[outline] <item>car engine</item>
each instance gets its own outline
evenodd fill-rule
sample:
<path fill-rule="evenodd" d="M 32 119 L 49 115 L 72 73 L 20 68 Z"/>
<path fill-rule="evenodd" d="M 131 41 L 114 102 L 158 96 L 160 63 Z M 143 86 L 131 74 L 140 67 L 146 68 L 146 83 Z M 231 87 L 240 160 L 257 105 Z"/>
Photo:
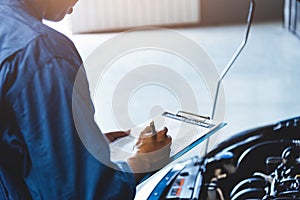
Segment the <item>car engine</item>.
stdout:
<path fill-rule="evenodd" d="M 245 131 L 229 139 L 221 144 L 202 158 L 196 157 L 175 164 L 173 168 L 169 171 L 152 192 L 148 199 L 185 199 L 218 200 L 239 200 L 250 199 L 279 200 L 300 199 L 300 125 L 299 127 L 300 118 L 298 117 L 265 126 Z"/>

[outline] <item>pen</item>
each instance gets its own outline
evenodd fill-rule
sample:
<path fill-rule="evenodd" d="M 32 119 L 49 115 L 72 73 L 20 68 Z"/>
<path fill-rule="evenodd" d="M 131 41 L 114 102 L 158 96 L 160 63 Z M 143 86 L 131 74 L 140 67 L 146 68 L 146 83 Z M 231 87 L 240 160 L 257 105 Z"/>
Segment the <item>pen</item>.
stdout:
<path fill-rule="evenodd" d="M 154 121 L 151 121 L 150 123 L 150 127 L 152 135 L 156 134 L 155 125 L 154 126 Z"/>

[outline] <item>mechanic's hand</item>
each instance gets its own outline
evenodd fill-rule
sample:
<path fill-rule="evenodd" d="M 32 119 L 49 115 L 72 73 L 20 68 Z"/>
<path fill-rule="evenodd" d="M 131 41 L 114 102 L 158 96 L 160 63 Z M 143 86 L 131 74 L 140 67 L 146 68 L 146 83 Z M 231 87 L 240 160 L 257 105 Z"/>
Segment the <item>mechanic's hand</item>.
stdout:
<path fill-rule="evenodd" d="M 147 173 L 157 170 L 161 168 L 169 162 L 171 149 L 170 148 L 172 140 L 170 136 L 167 135 L 168 129 L 166 128 L 152 135 L 149 125 L 141 133 L 135 146 L 135 155 L 127 160 L 128 163 L 131 167 L 135 175 L 137 182 Z"/>
<path fill-rule="evenodd" d="M 106 138 L 107 138 L 109 142 L 113 142 L 118 139 L 124 137 L 128 136 L 129 134 L 130 136 L 130 130 L 126 131 L 119 131 L 109 132 L 104 134 Z"/>
<path fill-rule="evenodd" d="M 135 145 L 135 150 L 136 148 L 137 153 L 148 153 L 157 151 L 161 149 L 167 145 L 170 147 L 171 141 L 171 137 L 167 135 L 168 130 L 166 127 L 162 130 L 156 133 L 152 134 L 151 131 L 150 126 L 147 126 L 141 133 L 139 138 Z"/>

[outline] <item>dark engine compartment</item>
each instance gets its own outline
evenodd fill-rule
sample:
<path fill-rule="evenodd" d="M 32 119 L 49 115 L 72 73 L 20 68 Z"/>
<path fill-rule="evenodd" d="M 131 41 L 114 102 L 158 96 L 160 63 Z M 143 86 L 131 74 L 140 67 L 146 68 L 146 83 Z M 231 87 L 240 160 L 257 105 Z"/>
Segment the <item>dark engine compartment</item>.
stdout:
<path fill-rule="evenodd" d="M 252 199 L 277 200 L 300 199 L 300 117 L 286 120 L 274 124 L 246 131 L 239 134 L 222 143 L 203 158 L 196 157 L 180 163 L 176 164 L 161 181 L 153 191 L 148 199 L 190 199 L 219 200 L 228 199 L 233 200 Z"/>

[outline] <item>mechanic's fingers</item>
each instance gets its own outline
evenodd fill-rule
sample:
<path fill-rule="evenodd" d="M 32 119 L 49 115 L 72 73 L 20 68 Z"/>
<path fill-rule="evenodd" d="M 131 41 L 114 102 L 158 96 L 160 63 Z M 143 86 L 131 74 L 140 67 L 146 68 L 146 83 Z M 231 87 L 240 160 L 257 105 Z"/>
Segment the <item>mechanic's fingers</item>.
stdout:
<path fill-rule="evenodd" d="M 166 140 L 167 136 L 168 129 L 165 127 L 164 129 L 158 132 L 157 133 L 157 141 L 160 142 Z"/>
<path fill-rule="evenodd" d="M 137 141 L 135 145 L 136 146 L 140 145 L 142 142 L 145 143 L 145 138 L 149 137 L 149 135 L 151 131 L 150 126 L 147 126 L 142 132 L 141 131 Z"/>
<path fill-rule="evenodd" d="M 144 137 L 150 134 L 151 133 L 151 129 L 150 126 L 148 126 L 140 133 L 140 137 Z"/>

